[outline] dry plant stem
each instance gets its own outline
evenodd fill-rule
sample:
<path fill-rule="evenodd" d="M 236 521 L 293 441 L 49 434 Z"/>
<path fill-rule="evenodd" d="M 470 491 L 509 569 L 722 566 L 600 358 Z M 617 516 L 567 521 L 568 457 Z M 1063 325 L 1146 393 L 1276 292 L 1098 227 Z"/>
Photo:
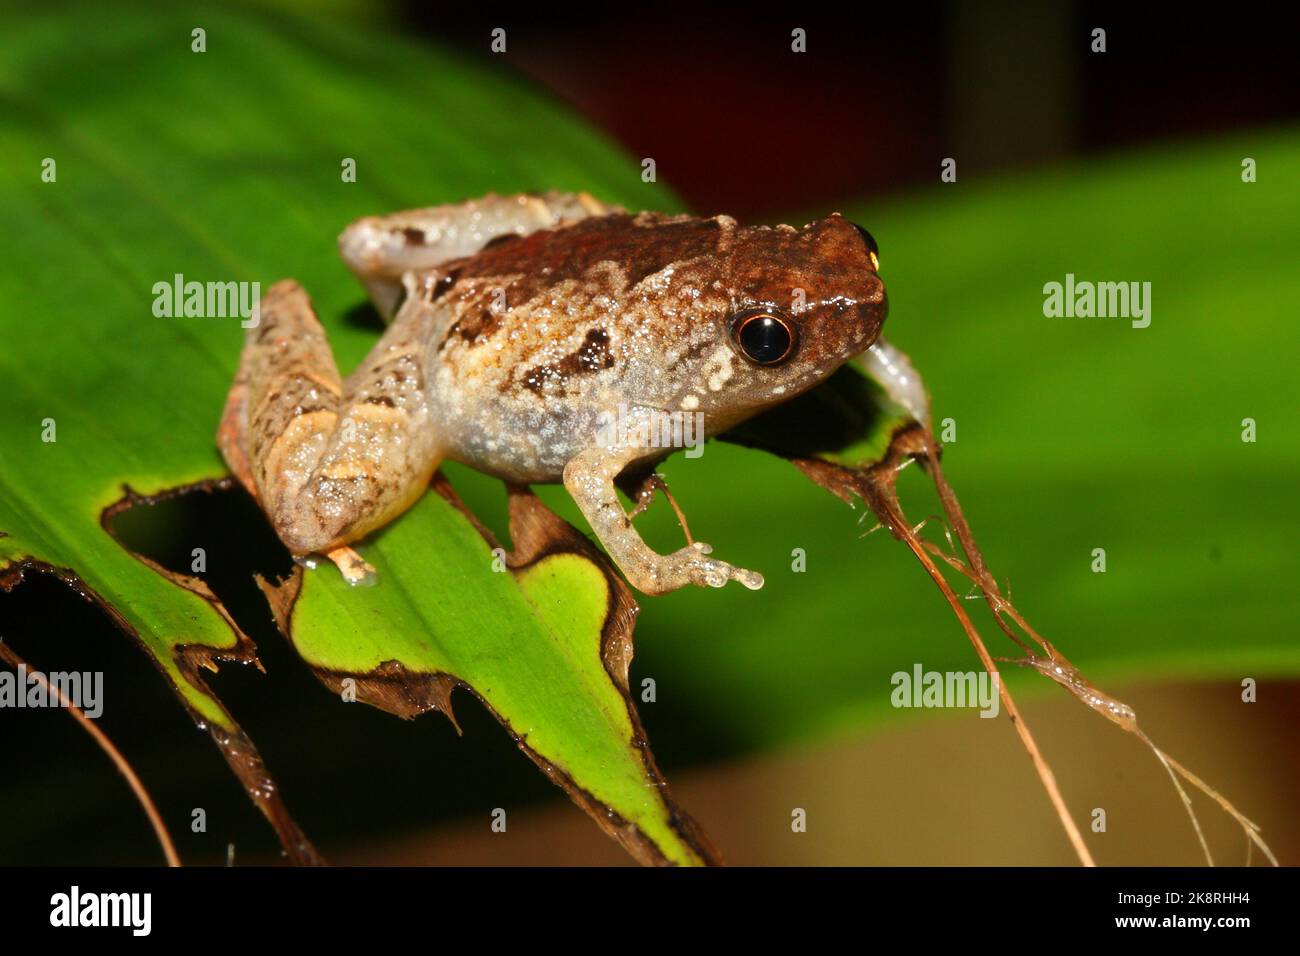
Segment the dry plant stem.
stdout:
<path fill-rule="evenodd" d="M 1253 846 L 1257 846 L 1273 866 L 1280 865 L 1271 850 L 1259 835 L 1259 826 L 1239 812 L 1233 804 L 1193 773 L 1159 748 L 1137 725 L 1136 716 L 1131 709 L 1093 687 L 1053 646 L 1036 632 L 997 588 L 996 582 L 986 573 L 981 581 L 975 568 L 948 554 L 931 542 L 923 541 L 924 548 L 973 582 L 982 592 L 1000 626 L 1020 647 L 1028 650 L 1006 624 L 1003 616 L 1008 617 L 1049 655 L 1046 660 L 1066 666 L 1072 676 L 1068 681 L 1056 677 L 1049 671 L 1039 670 L 1059 683 L 1089 706 L 1143 741 L 1151 750 L 1168 773 L 1184 805 L 1208 864 L 1214 867 L 1214 861 L 1191 801 L 1178 779 L 1180 775 L 1212 799 L 1241 826 L 1248 839 L 1247 866 Z M 1030 659 L 1015 663 L 1032 665 L 1039 660 L 1031 654 Z M 936 484 L 942 484 L 942 477 L 936 477 Z"/>
<path fill-rule="evenodd" d="M 956 595 L 919 540 L 908 528 L 901 532 L 903 538 L 944 595 L 973 645 L 985 669 L 996 677 L 1002 704 L 1015 727 L 1082 865 L 1094 868 L 1095 863 L 1081 835 L 1066 806 L 1054 775 L 1038 747 L 999 674 L 998 668 Z"/>
<path fill-rule="evenodd" d="M 927 551 L 926 544 L 909 525 L 898 502 L 895 486 L 898 470 L 911 460 L 910 455 L 901 464 L 892 460 L 870 471 L 858 489 L 879 520 L 898 538 L 906 543 L 945 597 L 985 668 L 997 681 L 1000 699 L 1022 742 L 1081 864 L 1089 868 L 1096 865 L 1066 805 L 1055 778 L 1003 681 L 994 660 L 952 588 Z M 936 442 L 928 426 L 923 429 L 921 450 L 932 463 Z M 940 489 L 940 498 L 947 514 L 959 509 L 950 489 Z M 935 474 L 935 486 L 943 486 L 942 478 Z M 968 539 L 971 533 L 967 527 L 965 533 Z"/>
<path fill-rule="evenodd" d="M 634 497 L 632 510 L 627 514 L 629 521 L 634 519 L 649 508 L 656 490 L 661 492 L 670 505 L 683 532 L 688 546 L 694 544 L 694 540 L 683 512 L 662 476 L 657 473 L 651 473 L 644 478 Z"/>
<path fill-rule="evenodd" d="M 1274 867 L 1280 866 L 1279 861 L 1268 846 L 1259 835 L 1260 827 L 1240 813 L 1227 799 L 1176 760 L 1159 749 L 1141 730 L 1134 731 L 1147 743 L 1165 765 L 1178 773 L 1212 799 L 1242 827 L 1248 838 L 1248 850 L 1247 865 L 1249 865 L 1251 845 L 1257 846 Z"/>
<path fill-rule="evenodd" d="M 1142 731 L 1134 729 L 1134 733 L 1146 742 L 1158 759 L 1168 774 L 1190 818 L 1198 840 L 1208 865 L 1215 866 L 1211 852 L 1196 815 L 1190 798 L 1166 756 Z"/>
<path fill-rule="evenodd" d="M 162 849 L 168 866 L 179 867 L 181 863 L 173 842 L 154 804 L 143 785 L 127 761 L 107 737 L 81 710 L 71 703 L 59 689 L 52 686 L 41 672 L 27 667 L 26 662 L 11 648 L 0 640 L 0 658 L 15 668 L 22 667 L 45 688 L 47 693 L 56 697 L 61 705 L 76 720 L 113 762 L 121 774 L 125 777 L 151 824 Z"/>
<path fill-rule="evenodd" d="M 955 531 L 960 542 L 971 573 L 967 574 L 980 590 L 989 606 L 998 625 L 1009 638 L 1023 649 L 1028 650 L 1020 639 L 1006 623 L 1001 613 L 1002 607 L 1008 603 L 1003 598 L 995 580 L 989 571 L 955 494 L 944 477 L 938 457 L 934 452 L 935 444 L 932 433 L 927 429 L 925 450 L 926 454 L 925 465 L 930 474 L 945 515 Z M 1050 647 L 1031 629 L 1025 628 L 1025 632 L 1046 651 Z"/>
<path fill-rule="evenodd" d="M 689 528 L 685 515 L 666 485 L 660 481 L 660 488 L 675 514 L 679 524 L 683 531 L 688 546 L 694 544 L 694 540 Z"/>
<path fill-rule="evenodd" d="M 1170 777 L 1186 809 L 1208 864 L 1215 865 L 1190 799 L 1177 777 L 1181 776 L 1211 798 L 1243 828 L 1248 838 L 1248 864 L 1252 846 L 1258 846 L 1275 867 L 1278 861 L 1259 835 L 1259 827 L 1239 812 L 1228 800 L 1164 752 L 1139 728 L 1133 708 L 1097 689 L 1026 621 L 1002 593 L 984 561 L 955 493 L 944 477 L 937 453 L 939 446 L 928 423 L 918 419 L 912 430 L 895 433 L 888 459 L 865 471 L 849 471 L 856 476 L 846 485 L 863 498 L 879 520 L 897 538 L 906 542 L 948 601 L 989 673 L 999 674 L 992 658 L 931 555 L 939 558 L 968 579 L 980 591 L 999 629 L 1027 655 L 1013 663 L 1030 666 L 1067 689 L 1082 702 L 1143 741 L 1153 752 Z M 918 536 L 930 518 L 909 529 L 895 491 L 897 473 L 913 460 L 920 461 L 930 476 L 947 521 L 943 530 L 952 554 Z M 1041 757 L 1008 692 L 999 679 L 999 694 L 1016 726 L 1081 860 L 1088 866 L 1093 864 L 1058 792 L 1053 775 Z M 848 500 L 842 475 L 825 485 Z M 1017 635 L 1008 618 L 1046 655 L 1041 657 Z M 962 560 L 952 539 L 954 531 L 966 560 Z M 815 480 L 820 472 L 810 471 Z"/>

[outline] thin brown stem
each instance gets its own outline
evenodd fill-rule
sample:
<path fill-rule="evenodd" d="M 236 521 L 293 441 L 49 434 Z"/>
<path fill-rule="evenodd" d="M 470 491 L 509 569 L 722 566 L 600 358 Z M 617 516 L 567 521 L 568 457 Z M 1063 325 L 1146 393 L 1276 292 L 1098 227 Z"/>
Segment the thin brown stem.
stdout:
<path fill-rule="evenodd" d="M 1187 780 L 1216 802 L 1220 807 L 1237 821 L 1248 837 L 1248 847 L 1247 866 L 1250 860 L 1249 852 L 1251 844 L 1257 845 L 1273 866 L 1280 866 L 1279 861 L 1268 846 L 1259 835 L 1260 827 L 1237 810 L 1234 805 L 1200 778 L 1173 758 L 1157 748 L 1143 732 L 1137 731 L 1140 737 L 1153 749 L 1163 762 L 1170 766 Z"/>
<path fill-rule="evenodd" d="M 1241 826 L 1248 838 L 1247 866 L 1251 858 L 1249 851 L 1257 845 L 1274 867 L 1279 865 L 1275 856 L 1259 834 L 1259 826 L 1239 812 L 1231 802 L 1161 749 L 1138 727 L 1135 714 L 1131 708 L 1094 687 L 1045 639 L 1036 632 L 998 588 L 996 582 L 986 570 L 983 574 L 932 542 L 923 540 L 919 543 L 931 554 L 938 557 L 969 580 L 982 591 L 995 618 L 1006 634 L 1028 653 L 1029 657 L 1016 663 L 1034 666 L 1051 679 L 1060 684 L 1089 706 L 1144 742 L 1164 767 L 1183 803 L 1208 864 L 1214 866 L 1213 858 L 1190 798 L 1178 780 L 1179 775 L 1211 798 Z M 1046 658 L 1037 658 L 1006 624 L 1004 615 L 1009 618 L 1047 654 Z M 953 496 L 953 506 L 959 508 Z M 941 477 L 935 481 L 943 485 Z"/>
<path fill-rule="evenodd" d="M 976 651 L 985 669 L 996 678 L 1001 700 L 1038 774 L 1051 803 L 1082 865 L 1094 868 L 1095 863 L 1066 805 L 1053 773 L 1038 747 L 1028 727 L 1000 676 L 997 666 L 954 591 L 919 539 L 909 530 L 903 529 L 901 536 L 944 595 Z"/>
<path fill-rule="evenodd" d="M 45 688 L 46 692 L 56 698 L 60 704 L 81 726 L 107 755 L 127 781 L 150 822 L 161 847 L 168 866 L 179 867 L 181 863 L 173 842 L 157 809 L 144 786 L 122 754 L 102 731 L 56 687 L 50 684 L 43 673 L 28 666 L 23 658 L 0 639 L 0 658 L 15 668 L 23 667 L 29 675 Z"/>
<path fill-rule="evenodd" d="M 1053 773 L 1003 681 L 994 660 L 954 591 L 927 550 L 929 543 L 920 538 L 903 513 L 896 493 L 896 479 L 904 464 L 916 458 L 927 462 L 946 517 L 954 527 L 978 578 L 972 578 L 979 584 L 990 578 L 954 495 L 937 468 L 936 441 L 928 426 L 920 426 L 909 432 L 896 435 L 889 457 L 878 465 L 856 475 L 851 486 L 896 538 L 905 542 L 946 599 L 988 673 L 993 676 L 998 686 L 1000 700 L 1019 735 L 1052 805 L 1082 866 L 1093 867 L 1095 863 L 1066 805 Z M 957 560 L 941 555 L 950 563 Z"/>

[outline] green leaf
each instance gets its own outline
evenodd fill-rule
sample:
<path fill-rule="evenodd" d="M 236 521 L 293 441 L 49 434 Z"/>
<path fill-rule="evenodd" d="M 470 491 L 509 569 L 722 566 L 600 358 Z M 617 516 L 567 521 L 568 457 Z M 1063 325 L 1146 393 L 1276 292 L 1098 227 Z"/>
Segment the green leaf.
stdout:
<path fill-rule="evenodd" d="M 636 606 L 628 588 L 583 536 L 555 516 L 526 490 L 512 490 L 510 574 L 494 570 L 494 539 L 465 520 L 445 482 L 435 482 L 442 494 L 429 494 L 404 517 L 373 537 L 361 550 L 378 572 L 378 584 L 367 588 L 350 588 L 331 564 L 305 574 L 301 583 L 271 593 L 278 619 L 299 653 L 328 685 L 343 689 L 350 678 L 358 698 L 408 718 L 431 708 L 450 713 L 450 690 L 460 685 L 478 696 L 510 731 L 520 748 L 633 855 L 645 863 L 701 863 L 717 856 L 695 824 L 672 805 L 663 779 L 655 767 L 626 684 Z"/>
<path fill-rule="evenodd" d="M 297 859 L 315 858 L 292 822 L 251 743 L 198 675 L 219 660 L 255 660 L 254 650 L 199 579 L 170 575 L 119 546 L 107 531 L 116 510 L 224 475 L 212 438 L 243 338 L 238 318 L 155 317 L 155 282 L 299 279 L 312 293 L 342 368 L 355 365 L 377 336 L 372 326 L 343 318 L 365 295 L 338 260 L 334 236 L 359 215 L 515 190 L 588 189 L 610 200 L 670 208 L 676 202 L 663 188 L 641 183 L 637 167 L 574 119 L 511 78 L 395 37 L 297 19 L 213 8 L 201 15 L 150 5 L 134 12 L 90 4 L 8 17 L 0 44 L 0 132 L 0 225 L 13 238 L 0 280 L 0 377 L 7 392 L 0 439 L 0 583 L 11 588 L 27 571 L 55 571 L 101 603 L 158 663 L 193 716 L 208 728 Z M 411 670 L 446 672 L 474 688 L 538 759 L 601 821 L 624 820 L 618 836 L 642 858 L 698 863 L 709 855 L 663 789 L 627 696 L 599 655 L 609 583 L 590 555 L 564 554 L 513 575 L 492 575 L 483 542 L 466 518 L 432 497 L 374 547 L 384 579 L 373 592 L 340 593 L 320 574 L 309 575 L 293 633 L 317 666 L 361 670 L 378 661 L 404 659 Z M 423 546 L 396 562 L 388 548 L 426 534 Z M 206 29 L 206 53 L 191 52 L 191 29 Z M 342 181 L 344 159 L 356 160 L 357 182 Z M 344 608 L 319 614 L 317 600 Z M 50 159 L 55 181 L 42 181 Z"/>

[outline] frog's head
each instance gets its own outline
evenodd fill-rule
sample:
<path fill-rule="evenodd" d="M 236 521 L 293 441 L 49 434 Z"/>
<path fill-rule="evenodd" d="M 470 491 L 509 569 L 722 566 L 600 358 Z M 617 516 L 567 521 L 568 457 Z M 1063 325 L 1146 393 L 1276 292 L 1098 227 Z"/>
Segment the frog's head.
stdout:
<path fill-rule="evenodd" d="M 869 233 L 836 213 L 797 230 L 786 227 L 741 229 L 732 247 L 727 277 L 732 293 L 728 314 L 721 318 L 731 354 L 729 368 L 717 375 L 719 404 L 749 414 L 786 400 L 819 384 L 848 360 L 866 350 L 878 336 L 889 306 L 884 285 L 878 274 L 878 247 Z"/>

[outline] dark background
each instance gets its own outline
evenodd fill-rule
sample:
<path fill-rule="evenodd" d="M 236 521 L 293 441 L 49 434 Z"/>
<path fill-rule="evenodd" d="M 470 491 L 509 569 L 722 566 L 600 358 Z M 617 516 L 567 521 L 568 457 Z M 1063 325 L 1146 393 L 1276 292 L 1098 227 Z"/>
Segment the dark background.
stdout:
<path fill-rule="evenodd" d="M 399 7 L 404 27 L 488 60 L 491 29 L 507 29 L 508 55 L 495 60 L 523 71 L 607 132 L 636 157 L 654 157 L 659 173 L 696 211 L 758 218 L 823 207 L 849 196 L 868 197 L 936 181 L 942 157 L 957 157 L 962 176 L 1026 168 L 1072 156 L 1088 156 L 1148 142 L 1191 137 L 1300 116 L 1296 39 L 1300 16 L 1257 8 L 1198 8 L 1194 5 L 997 2 L 864 4 L 857 15 L 826 13 L 840 4 L 794 4 L 784 13 L 743 8 L 724 13 L 654 4 L 646 20 L 593 11 L 536 22 L 507 15 L 494 5 L 479 16 L 449 15 L 441 6 L 408 1 Z M 791 29 L 807 30 L 807 53 L 791 53 Z M 1091 31 L 1106 28 L 1106 53 L 1091 53 Z"/>

